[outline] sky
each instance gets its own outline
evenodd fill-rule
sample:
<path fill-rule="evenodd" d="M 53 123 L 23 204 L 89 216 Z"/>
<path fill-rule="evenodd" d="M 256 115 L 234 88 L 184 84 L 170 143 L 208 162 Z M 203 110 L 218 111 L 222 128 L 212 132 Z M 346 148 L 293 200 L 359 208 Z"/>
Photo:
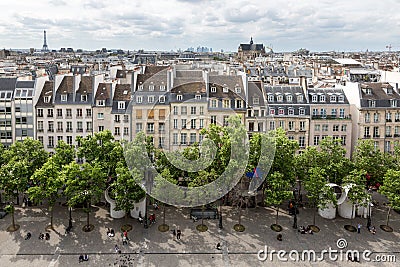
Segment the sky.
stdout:
<path fill-rule="evenodd" d="M 47 30 L 47 44 L 50 49 L 59 49 L 63 47 L 69 47 L 93 50 L 104 48 L 111 49 L 138 50 L 139 49 L 168 51 L 201 46 L 210 47 L 215 51 L 236 51 L 240 43 L 249 43 L 251 36 L 255 43 L 262 43 L 276 51 L 293 51 L 303 48 L 313 51 L 386 51 L 386 46 L 391 45 L 393 50 L 400 50 L 400 0 L 303 0 L 273 0 L 268 1 L 262 0 L 245 1 L 231 0 L 149 0 L 145 1 L 129 0 L 108 1 L 100 0 L 52 0 L 18 1 L 0 0 L 0 8 L 3 12 L 0 18 L 0 48 L 41 48 L 43 44 L 43 30 Z"/>

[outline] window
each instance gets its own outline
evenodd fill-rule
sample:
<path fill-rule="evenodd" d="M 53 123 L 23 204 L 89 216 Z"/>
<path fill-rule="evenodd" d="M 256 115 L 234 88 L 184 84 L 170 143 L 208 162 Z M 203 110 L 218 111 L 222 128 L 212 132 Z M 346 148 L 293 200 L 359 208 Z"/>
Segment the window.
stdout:
<path fill-rule="evenodd" d="M 202 106 L 200 106 L 200 112 L 199 110 L 200 115 L 204 115 L 204 107 Z"/>
<path fill-rule="evenodd" d="M 279 108 L 278 111 L 278 115 L 285 115 L 285 113 L 284 108 Z"/>
<path fill-rule="evenodd" d="M 399 137 L 400 133 L 400 126 L 395 126 L 394 131 L 394 135 L 395 137 Z"/>
<path fill-rule="evenodd" d="M 392 121 L 392 117 L 390 112 L 387 112 L 386 115 L 386 120 L 387 122 L 391 122 Z"/>
<path fill-rule="evenodd" d="M 196 129 L 196 119 L 191 119 L 191 129 Z"/>
<path fill-rule="evenodd" d="M 236 108 L 241 109 L 242 107 L 242 100 L 236 100 Z"/>
<path fill-rule="evenodd" d="M 379 150 L 379 142 L 378 141 L 374 141 L 374 150 Z"/>
<path fill-rule="evenodd" d="M 254 110 L 254 117 L 259 117 L 259 110 Z"/>
<path fill-rule="evenodd" d="M 82 121 L 78 121 L 77 124 L 77 132 L 83 132 L 83 122 Z"/>
<path fill-rule="evenodd" d="M 81 102 L 87 102 L 87 95 L 81 95 Z"/>
<path fill-rule="evenodd" d="M 366 113 L 365 116 L 365 123 L 369 123 L 370 121 L 370 113 Z"/>
<path fill-rule="evenodd" d="M 48 132 L 54 132 L 54 122 L 53 121 L 49 121 L 48 124 Z"/>
<path fill-rule="evenodd" d="M 211 106 L 212 108 L 216 108 L 217 106 L 217 100 L 215 99 L 211 99 Z"/>
<path fill-rule="evenodd" d="M 72 139 L 73 141 L 72 137 L 73 136 L 67 136 L 66 140 L 68 145 L 72 145 L 73 142 Z"/>
<path fill-rule="evenodd" d="M 400 122 L 400 113 L 398 112 L 396 112 L 395 116 L 395 120 L 396 122 Z"/>
<path fill-rule="evenodd" d="M 393 99 L 391 100 L 390 101 L 390 106 L 393 107 L 397 107 L 397 100 Z"/>
<path fill-rule="evenodd" d="M 241 87 L 237 87 L 236 85 L 235 90 L 235 91 L 237 94 L 241 93 Z"/>
<path fill-rule="evenodd" d="M 195 99 L 197 100 L 201 100 L 201 95 L 195 95 Z"/>
<path fill-rule="evenodd" d="M 344 118 L 345 116 L 345 109 L 344 108 L 340 108 L 339 111 L 339 118 Z"/>
<path fill-rule="evenodd" d="M 174 129 L 178 129 L 178 119 L 174 119 L 173 122 L 173 127 Z"/>
<path fill-rule="evenodd" d="M 299 146 L 300 148 L 304 148 L 305 146 L 305 137 L 304 136 L 300 136 L 299 139 L 298 143 L 299 141 Z"/>
<path fill-rule="evenodd" d="M 328 131 L 328 125 L 327 124 L 323 124 L 322 127 L 322 131 Z"/>
<path fill-rule="evenodd" d="M 190 144 L 192 144 L 196 142 L 196 133 L 190 133 Z"/>
<path fill-rule="evenodd" d="M 129 134 L 129 127 L 124 127 L 124 131 L 123 135 L 126 136 L 130 135 Z"/>
<path fill-rule="evenodd" d="M 259 97 L 253 97 L 253 104 L 255 105 L 259 105 Z"/>
<path fill-rule="evenodd" d="M 73 131 L 72 126 L 72 122 L 68 121 L 67 123 L 67 127 L 66 131 L 68 132 L 72 132 Z"/>
<path fill-rule="evenodd" d="M 196 115 L 196 107 L 193 107 L 193 105 L 190 109 L 190 114 L 192 115 Z"/>
<path fill-rule="evenodd" d="M 154 109 L 153 109 L 149 111 L 148 114 L 147 118 L 150 119 L 154 119 Z"/>
<path fill-rule="evenodd" d="M 211 117 L 211 124 L 216 124 L 217 122 L 216 116 L 214 115 L 212 116 Z"/>
<path fill-rule="evenodd" d="M 292 102 L 293 97 L 292 96 L 291 94 L 287 94 L 286 97 L 286 101 L 288 102 Z"/>
<path fill-rule="evenodd" d="M 115 127 L 114 130 L 114 134 L 115 136 L 119 136 L 120 134 L 120 127 Z"/>
<path fill-rule="evenodd" d="M 149 104 L 150 103 L 154 103 L 154 96 L 148 96 L 147 100 Z"/>
<path fill-rule="evenodd" d="M 98 113 L 97 116 L 98 119 L 104 119 L 104 113 Z"/>
<path fill-rule="evenodd" d="M 313 116 L 317 116 L 318 114 L 318 109 L 317 108 L 313 108 L 312 114 Z"/>
<path fill-rule="evenodd" d="M 275 128 L 275 121 L 270 121 L 269 124 L 269 130 L 274 130 Z"/>
<path fill-rule="evenodd" d="M 136 96 L 136 102 L 138 103 L 142 103 L 143 99 L 143 97 L 141 96 Z"/>
<path fill-rule="evenodd" d="M 288 115 L 293 116 L 294 114 L 294 109 L 293 108 L 289 108 L 288 111 Z"/>
<path fill-rule="evenodd" d="M 37 109 L 37 117 L 43 117 L 43 109 Z"/>
<path fill-rule="evenodd" d="M 344 96 L 343 95 L 339 95 L 338 98 L 339 103 L 340 102 L 344 102 Z"/>
<path fill-rule="evenodd" d="M 227 88 L 225 84 L 223 88 L 223 93 L 228 93 L 229 91 L 228 86 Z"/>
<path fill-rule="evenodd" d="M 305 114 L 305 109 L 303 108 L 299 108 L 299 114 L 300 116 L 304 116 Z"/>
<path fill-rule="evenodd" d="M 44 126 L 43 121 L 38 121 L 37 127 L 38 131 L 39 132 L 43 132 L 43 124 Z M 3 124 L 0 125 L 1 126 L 3 126 Z"/>
<path fill-rule="evenodd" d="M 216 93 L 216 88 L 217 87 L 213 86 L 211 88 L 211 93 Z"/>
<path fill-rule="evenodd" d="M 187 113 L 187 107 L 185 106 L 181 106 L 181 115 L 186 115 Z"/>
<path fill-rule="evenodd" d="M 332 117 L 336 117 L 337 115 L 337 110 L 338 109 L 335 108 L 331 109 L 331 113 Z"/>
<path fill-rule="evenodd" d="M 283 95 L 279 94 L 278 96 L 277 94 L 277 102 L 283 102 Z"/>
<path fill-rule="evenodd" d="M 47 117 L 53 117 L 53 109 L 48 109 L 47 112 Z"/>
<path fill-rule="evenodd" d="M 178 133 L 173 133 L 173 145 L 177 145 L 178 143 Z"/>
<path fill-rule="evenodd" d="M 182 101 L 183 97 L 182 95 L 177 95 L 177 99 L 178 101 Z"/>
<path fill-rule="evenodd" d="M 63 132 L 63 122 L 57 122 L 57 132 Z"/>
<path fill-rule="evenodd" d="M 67 95 L 66 94 L 62 94 L 61 96 L 61 100 L 62 102 L 66 102 L 67 100 Z"/>
<path fill-rule="evenodd" d="M 348 131 L 347 130 L 347 125 L 342 125 L 341 127 L 341 131 L 344 132 Z"/>
<path fill-rule="evenodd" d="M 369 138 L 370 136 L 370 127 L 364 127 L 364 138 Z"/>
<path fill-rule="evenodd" d="M 125 102 L 121 101 L 119 101 L 118 104 L 118 109 L 125 109 Z"/>
<path fill-rule="evenodd" d="M 270 108 L 269 111 L 270 116 L 271 115 L 275 115 L 275 109 L 274 108 Z"/>
<path fill-rule="evenodd" d="M 72 118 L 72 109 L 66 109 L 66 117 L 68 118 Z"/>
<path fill-rule="evenodd" d="M 119 121 L 120 123 L 120 115 L 115 115 L 114 117 L 114 121 L 118 123 Z"/>
<path fill-rule="evenodd" d="M 138 87 L 138 90 L 141 91 L 143 90 L 143 85 L 141 81 Z"/>
<path fill-rule="evenodd" d="M 154 133 L 154 123 L 147 123 L 147 133 Z"/>
<path fill-rule="evenodd" d="M 305 131 L 306 127 L 306 123 L 307 122 L 303 121 L 298 122 L 301 123 L 299 125 L 300 129 L 298 130 L 302 131 Z"/>
<path fill-rule="evenodd" d="M 314 127 L 315 132 L 316 131 L 320 131 L 320 125 L 318 124 L 317 123 Z"/>
<path fill-rule="evenodd" d="M 386 152 L 390 153 L 391 151 L 391 142 L 389 141 L 385 141 L 385 152 Z"/>
<path fill-rule="evenodd" d="M 229 117 L 227 116 L 223 116 L 223 126 L 227 127 L 229 125 L 228 120 Z"/>
<path fill-rule="evenodd" d="M 346 135 L 342 135 L 341 137 L 341 141 L 342 145 L 346 145 Z"/>
<path fill-rule="evenodd" d="M 288 130 L 290 131 L 294 131 L 295 129 L 295 122 L 293 121 L 289 121 L 288 126 Z"/>
<path fill-rule="evenodd" d="M 43 140 L 43 136 L 38 136 L 38 140 L 42 143 L 43 146 L 44 141 Z"/>
<path fill-rule="evenodd" d="M 63 116 L 63 114 L 62 109 L 57 109 L 57 117 L 59 118 Z"/>
<path fill-rule="evenodd" d="M 105 106 L 105 100 L 97 100 L 97 106 Z"/>
<path fill-rule="evenodd" d="M 297 102 L 303 102 L 303 95 L 297 95 Z"/>
<path fill-rule="evenodd" d="M 379 127 L 374 127 L 373 130 L 373 137 L 380 137 L 379 131 Z"/>
<path fill-rule="evenodd" d="M 331 95 L 330 98 L 330 102 L 336 102 L 336 95 Z"/>
<path fill-rule="evenodd" d="M 274 95 L 270 94 L 268 96 L 268 102 L 274 102 Z"/>
<path fill-rule="evenodd" d="M 173 108 L 173 115 L 178 115 L 178 108 L 179 107 L 175 106 Z"/>
<path fill-rule="evenodd" d="M 187 120 L 185 119 L 181 119 L 181 127 L 182 129 L 186 129 Z"/>
<path fill-rule="evenodd" d="M 164 133 L 165 131 L 165 124 L 163 123 L 159 123 L 158 127 L 159 133 Z"/>
<path fill-rule="evenodd" d="M 53 136 L 49 136 L 48 139 L 48 148 L 53 148 L 54 146 L 54 137 Z"/>
<path fill-rule="evenodd" d="M 230 100 L 228 99 L 224 99 L 222 103 L 223 103 L 223 108 L 230 108 Z"/>
<path fill-rule="evenodd" d="M 385 136 L 387 137 L 391 137 L 391 126 L 386 126 L 385 131 Z"/>
<path fill-rule="evenodd" d="M 86 116 L 87 118 L 91 118 L 92 116 L 92 110 L 90 109 L 86 109 Z"/>
<path fill-rule="evenodd" d="M 161 91 L 165 91 L 165 85 L 160 85 L 159 90 Z"/>
<path fill-rule="evenodd" d="M 45 96 L 44 99 L 44 103 L 49 103 L 51 98 L 50 96 Z"/>
<path fill-rule="evenodd" d="M 374 123 L 375 123 L 379 122 L 379 113 L 374 113 Z"/>
<path fill-rule="evenodd" d="M 181 133 L 181 143 L 180 141 L 181 145 L 186 145 L 187 143 L 187 133 Z"/>
<path fill-rule="evenodd" d="M 142 132 L 143 126 L 142 128 L 142 123 L 136 123 L 136 133 L 140 132 L 141 130 Z"/>
<path fill-rule="evenodd" d="M 82 112 L 83 114 L 82 109 L 77 109 L 77 115 L 76 113 L 77 118 L 81 118 L 82 116 Z"/>
<path fill-rule="evenodd" d="M 368 106 L 371 107 L 375 107 L 375 101 L 373 100 L 368 100 Z"/>
<path fill-rule="evenodd" d="M 326 118 L 327 113 L 326 109 L 322 108 L 320 112 L 322 118 Z"/>
<path fill-rule="evenodd" d="M 204 128 L 204 119 L 200 119 L 199 122 L 199 127 L 200 129 Z"/>
<path fill-rule="evenodd" d="M 164 120 L 165 118 L 165 111 L 167 110 L 163 109 L 159 109 L 159 118 L 160 120 Z"/>
<path fill-rule="evenodd" d="M 165 96 L 159 96 L 159 103 L 165 103 Z"/>
<path fill-rule="evenodd" d="M 151 84 L 149 86 L 149 91 L 154 91 L 154 86 L 155 85 Z"/>
<path fill-rule="evenodd" d="M 339 125 L 333 125 L 333 131 L 335 132 L 339 131 Z"/>
<path fill-rule="evenodd" d="M 319 145 L 320 137 L 321 136 L 314 136 L 314 143 L 313 141 L 314 146 L 318 146 Z"/>
<path fill-rule="evenodd" d="M 91 132 L 93 130 L 92 123 L 93 122 L 86 122 L 86 124 L 87 132 Z"/>

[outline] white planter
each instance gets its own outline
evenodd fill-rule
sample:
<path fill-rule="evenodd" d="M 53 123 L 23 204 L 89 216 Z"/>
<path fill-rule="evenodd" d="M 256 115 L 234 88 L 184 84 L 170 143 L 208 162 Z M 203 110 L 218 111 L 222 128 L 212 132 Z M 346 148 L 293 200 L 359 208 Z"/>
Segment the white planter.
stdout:
<path fill-rule="evenodd" d="M 136 218 L 140 217 L 139 216 L 139 212 L 141 212 L 142 217 L 144 217 L 146 209 L 146 197 L 145 197 L 137 203 L 135 203 L 135 208 L 130 211 L 130 213 L 131 217 Z"/>
<path fill-rule="evenodd" d="M 122 218 L 125 216 L 125 211 L 121 210 L 115 210 L 116 207 L 115 200 L 111 199 L 108 193 L 109 187 L 106 191 L 105 189 L 105 197 L 106 201 L 110 204 L 110 216 L 117 219 Z"/>
<path fill-rule="evenodd" d="M 346 199 L 342 204 L 338 206 L 338 211 L 340 217 L 348 219 L 353 219 L 355 216 L 356 210 L 354 205 L 346 198 Z"/>
<path fill-rule="evenodd" d="M 329 203 L 325 209 L 318 209 L 318 214 L 322 217 L 326 219 L 334 219 L 336 216 L 336 207 L 332 204 L 334 203 Z"/>

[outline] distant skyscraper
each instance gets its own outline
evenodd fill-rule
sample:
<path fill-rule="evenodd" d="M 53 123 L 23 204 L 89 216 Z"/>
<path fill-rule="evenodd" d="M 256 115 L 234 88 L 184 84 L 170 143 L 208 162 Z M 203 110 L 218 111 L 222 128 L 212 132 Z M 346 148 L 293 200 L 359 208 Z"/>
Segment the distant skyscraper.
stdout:
<path fill-rule="evenodd" d="M 42 52 L 48 52 L 49 51 L 46 39 L 46 32 L 44 29 L 44 40 L 42 50 Z"/>

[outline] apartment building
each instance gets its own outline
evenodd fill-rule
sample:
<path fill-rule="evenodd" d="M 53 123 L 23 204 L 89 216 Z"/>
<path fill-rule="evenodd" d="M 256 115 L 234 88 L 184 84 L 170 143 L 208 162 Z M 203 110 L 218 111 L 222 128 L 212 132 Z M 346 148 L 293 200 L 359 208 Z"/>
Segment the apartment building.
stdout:
<path fill-rule="evenodd" d="M 121 140 L 132 141 L 130 140 L 132 126 L 131 123 L 131 113 L 132 115 L 130 103 L 131 97 L 131 88 L 130 84 L 117 84 L 115 88 L 114 96 L 112 102 L 112 108 L 111 113 L 114 118 L 112 125 L 113 133 L 116 140 Z"/>
<path fill-rule="evenodd" d="M 34 138 L 34 113 L 33 102 L 35 95 L 35 81 L 16 81 L 15 89 L 14 94 L 13 109 L 13 113 L 15 117 L 15 123 L 13 129 L 13 135 L 15 141 L 21 141 L 28 137 Z"/>
<path fill-rule="evenodd" d="M 350 105 L 342 89 L 332 88 L 311 88 L 307 90 L 311 114 L 310 128 L 309 137 L 310 137 L 309 144 L 312 146 L 318 146 L 321 140 L 322 140 L 329 136 L 336 140 L 340 139 L 342 144 L 346 150 L 348 158 L 350 156 L 351 150 L 352 126 L 352 122 L 350 114 Z"/>
<path fill-rule="evenodd" d="M 267 102 L 265 98 L 264 89 L 263 85 L 261 81 L 248 81 L 248 93 L 246 96 L 247 111 L 245 121 L 246 119 L 246 128 L 250 138 L 254 132 L 265 132 L 269 123 L 271 117 L 268 116 L 268 106 Z"/>
<path fill-rule="evenodd" d="M 17 79 L 15 78 L 0 78 L 0 141 L 5 147 L 9 147 L 14 141 L 13 130 L 15 123 L 13 119 L 14 117 L 12 111 L 13 99 L 13 95 Z"/>

